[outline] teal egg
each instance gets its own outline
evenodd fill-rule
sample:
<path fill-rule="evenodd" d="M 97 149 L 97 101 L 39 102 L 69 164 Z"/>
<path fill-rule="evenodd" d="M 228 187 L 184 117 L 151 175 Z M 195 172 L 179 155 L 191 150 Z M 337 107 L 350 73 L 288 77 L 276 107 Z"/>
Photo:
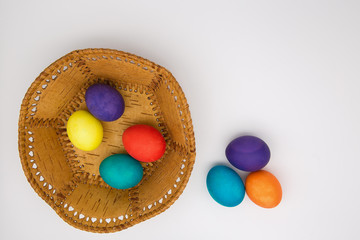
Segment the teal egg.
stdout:
<path fill-rule="evenodd" d="M 225 166 L 218 165 L 212 168 L 208 173 L 206 182 L 208 190 L 211 196 L 215 201 L 224 206 L 229 207 L 233 207 L 239 205 L 243 201 L 245 194 L 245 188 L 242 180 L 236 172 L 230 168 Z"/>
<path fill-rule="evenodd" d="M 116 154 L 108 157 L 103 160 L 100 165 L 99 169 L 100 175 L 105 182 L 112 187 L 118 189 L 126 189 L 131 188 L 137 185 L 141 180 L 143 176 L 143 169 L 140 163 L 129 155 L 127 154 Z"/>

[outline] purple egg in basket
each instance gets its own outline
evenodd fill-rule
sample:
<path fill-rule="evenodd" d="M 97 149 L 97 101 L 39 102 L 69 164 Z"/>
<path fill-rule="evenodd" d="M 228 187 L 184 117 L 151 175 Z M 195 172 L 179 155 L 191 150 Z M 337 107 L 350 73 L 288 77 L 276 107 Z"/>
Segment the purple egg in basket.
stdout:
<path fill-rule="evenodd" d="M 225 153 L 227 158 L 232 165 L 240 170 L 247 171 L 251 172 L 259 170 L 266 166 L 269 161 L 270 157 L 270 150 L 266 143 L 262 140 L 254 136 L 243 136 L 237 138 L 230 142 L 226 149 Z"/>
<path fill-rule="evenodd" d="M 87 107 L 91 114 L 98 119 L 107 122 L 114 121 L 121 117 L 124 112 L 125 106 L 124 100 L 121 94 L 114 88 L 108 85 L 104 84 L 94 84 L 88 88 L 85 94 L 85 99 Z"/>

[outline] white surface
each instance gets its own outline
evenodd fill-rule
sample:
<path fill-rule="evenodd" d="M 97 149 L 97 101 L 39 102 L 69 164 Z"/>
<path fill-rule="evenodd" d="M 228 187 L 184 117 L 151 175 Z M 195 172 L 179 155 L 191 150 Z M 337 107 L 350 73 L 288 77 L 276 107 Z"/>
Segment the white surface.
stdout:
<path fill-rule="evenodd" d="M 1 0 L 0 5 L 0 100 L 1 104 L 0 145 L 0 239 L 158 239 L 309 239 L 355 239 L 360 237 L 358 228 L 360 211 L 360 183 L 358 175 L 360 150 L 360 45 L 360 1 L 237 1 L 217 3 L 206 1 L 196 3 L 192 1 L 53 1 L 20 1 Z M 47 204 L 39 198 L 27 182 L 22 170 L 17 149 L 17 125 L 19 108 L 26 90 L 41 71 L 58 58 L 73 50 L 90 47 L 102 47 L 123 50 L 142 56 L 168 68 L 181 84 L 189 102 L 195 128 L 197 148 L 196 164 L 187 187 L 177 202 L 163 214 L 124 231 L 112 234 L 101 235 L 80 231 L 64 223 Z M 215 203 L 207 192 L 205 182 L 207 172 L 214 163 L 227 163 L 224 153 L 227 143 L 234 137 L 244 132 L 261 136 L 270 146 L 272 157 L 266 168 L 277 176 L 283 187 L 283 200 L 277 208 L 269 210 L 258 207 L 246 197 L 242 204 L 234 208 L 225 208 Z M 240 173 L 244 180 L 247 174 Z"/>

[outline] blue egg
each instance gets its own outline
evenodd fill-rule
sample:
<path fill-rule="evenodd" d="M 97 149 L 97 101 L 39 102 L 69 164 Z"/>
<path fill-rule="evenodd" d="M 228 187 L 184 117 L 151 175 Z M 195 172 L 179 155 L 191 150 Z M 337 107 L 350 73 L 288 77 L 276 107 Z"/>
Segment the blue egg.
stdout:
<path fill-rule="evenodd" d="M 210 194 L 213 199 L 220 204 L 227 207 L 233 207 L 239 205 L 243 201 L 245 194 L 245 188 L 242 180 L 238 174 L 235 171 L 228 167 L 219 165 L 212 168 L 208 173 L 206 183 L 207 181 L 207 187 Z"/>
<path fill-rule="evenodd" d="M 129 155 L 127 154 L 116 154 L 108 157 L 103 160 L 100 165 L 99 169 L 100 175 L 105 182 L 112 187 L 118 189 L 126 189 L 131 188 L 137 185 L 141 180 L 143 176 L 143 169 L 140 163 Z"/>

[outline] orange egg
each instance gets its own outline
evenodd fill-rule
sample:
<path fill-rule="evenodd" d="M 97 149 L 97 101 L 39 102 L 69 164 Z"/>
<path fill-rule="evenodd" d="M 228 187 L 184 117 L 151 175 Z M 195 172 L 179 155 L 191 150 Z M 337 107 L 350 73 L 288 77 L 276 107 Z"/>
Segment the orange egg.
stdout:
<path fill-rule="evenodd" d="M 282 196 L 282 189 L 280 184 L 276 177 L 269 172 L 263 170 L 250 173 L 246 179 L 245 188 L 246 188 L 246 192 L 250 199 L 256 204 L 261 207 L 266 208 L 272 208 L 277 206 L 281 202 Z"/>

